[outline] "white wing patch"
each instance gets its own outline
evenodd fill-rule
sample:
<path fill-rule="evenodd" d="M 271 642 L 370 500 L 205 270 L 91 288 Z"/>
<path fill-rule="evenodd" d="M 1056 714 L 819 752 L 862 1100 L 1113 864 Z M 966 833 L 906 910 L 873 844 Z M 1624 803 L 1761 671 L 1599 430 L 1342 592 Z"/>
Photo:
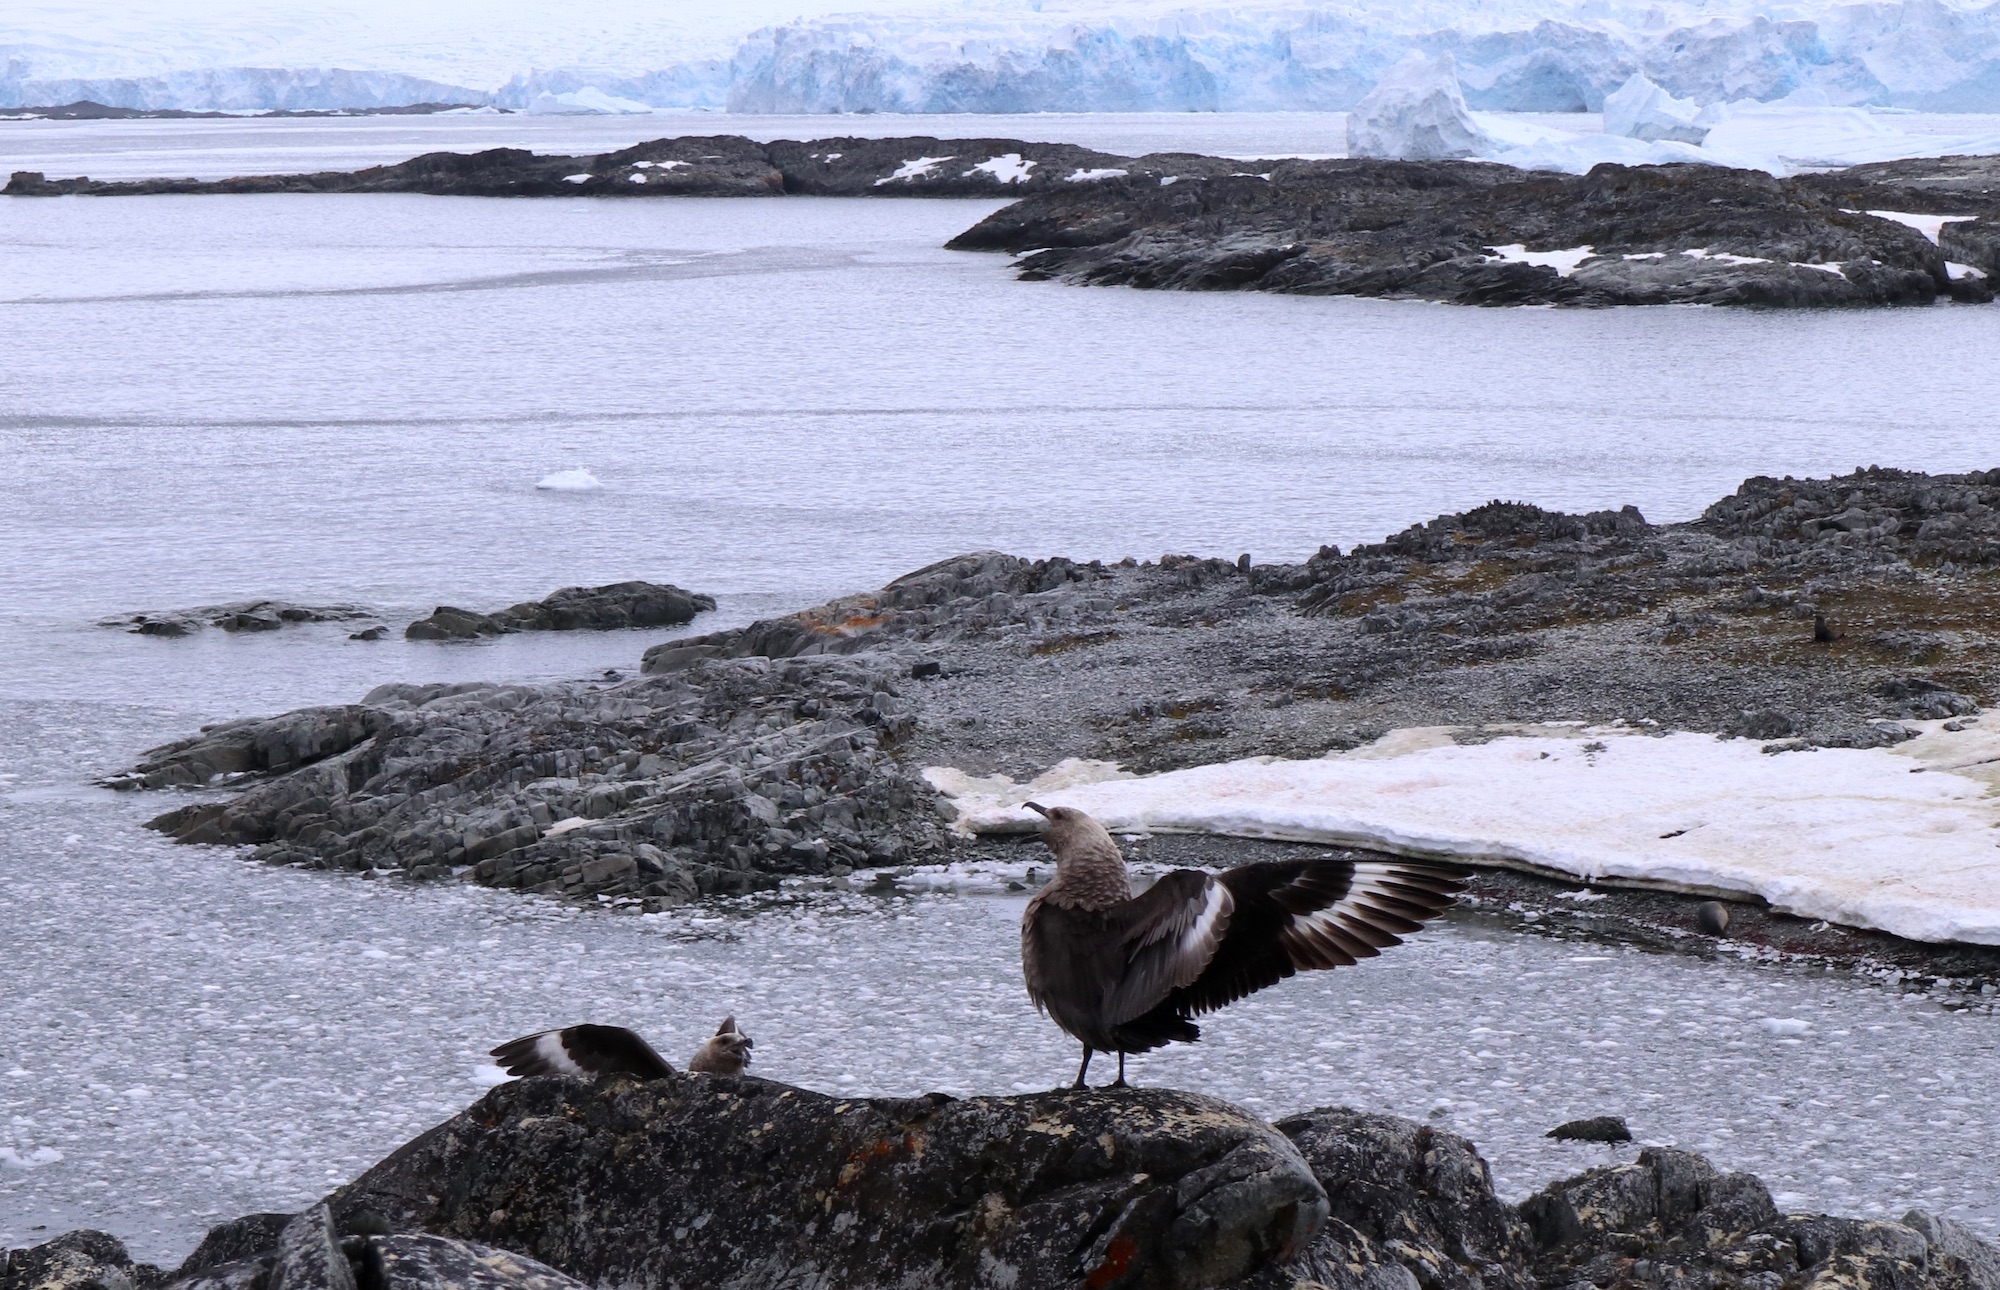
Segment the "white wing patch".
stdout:
<path fill-rule="evenodd" d="M 535 1036 L 535 1055 L 547 1064 L 555 1072 L 568 1075 L 582 1076 L 590 1073 L 571 1058 L 563 1041 L 563 1031 L 547 1031 Z"/>
<path fill-rule="evenodd" d="M 1181 970 L 1175 974 L 1174 986 L 1179 987 L 1187 985 L 1198 977 L 1212 959 L 1220 939 L 1220 930 L 1234 908 L 1234 900 L 1227 888 L 1211 879 L 1205 887 L 1203 905 L 1195 920 L 1182 935 L 1176 948 L 1176 961 Z"/>

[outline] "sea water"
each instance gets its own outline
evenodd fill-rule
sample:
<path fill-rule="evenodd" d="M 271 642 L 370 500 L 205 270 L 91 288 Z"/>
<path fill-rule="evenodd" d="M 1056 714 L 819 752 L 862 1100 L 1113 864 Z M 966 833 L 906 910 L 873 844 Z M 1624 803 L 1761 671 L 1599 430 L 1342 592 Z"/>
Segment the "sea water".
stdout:
<path fill-rule="evenodd" d="M 939 249 L 995 203 L 903 200 L 561 201 L 275 196 L 0 201 L 0 1170 L 0 1242 L 89 1222 L 130 1237 L 143 1256 L 176 1257 L 214 1217 L 298 1205 L 477 1095 L 483 1049 L 526 1029 L 584 1019 L 636 1023 L 676 1056 L 731 1007 L 757 1039 L 761 1072 L 833 1091 L 1003 1093 L 1066 1077 L 1069 1044 L 1027 1007 L 1014 967 L 1014 903 L 990 896 L 829 897 L 752 917 L 706 908 L 648 920 L 481 891 L 406 887 L 246 865 L 227 850 L 173 847 L 137 826 L 173 798 L 116 796 L 87 783 L 206 720 L 356 698 L 382 680 L 587 677 L 632 668 L 655 632 L 519 637 L 472 646 L 350 641 L 343 625 L 160 641 L 92 625 L 103 616 L 257 596 L 370 604 L 394 627 L 441 602 L 489 609 L 566 585 L 644 576 L 718 595 L 696 632 L 860 589 L 968 548 L 1113 559 L 1172 551 L 1291 560 L 1502 495 L 1574 510 L 1635 503 L 1653 520 L 1687 519 L 1750 473 L 1826 473 L 1873 462 L 1939 471 L 1993 466 L 1989 411 L 2000 310 L 1969 307 L 1863 312 L 1469 310 L 1415 303 L 1082 289 L 1014 281 L 1005 258 Z M 1472 1135 L 1510 1196 L 1599 1158 L 1536 1136 L 1568 1114 L 1627 1113 L 1636 1131 L 1760 1173 L 1794 1205 L 1889 1215 L 1919 1203 L 1996 1230 L 1995 1017 L 1842 977 L 1606 951 L 1445 926 L 1364 968 L 1300 980 L 1213 1019 L 1203 1046 L 1146 1059 L 1141 1078 L 1232 1097 L 1270 1115 L 1332 1101 L 1429 1118 Z M 537 490 L 538 480 L 584 468 L 602 489 Z"/>

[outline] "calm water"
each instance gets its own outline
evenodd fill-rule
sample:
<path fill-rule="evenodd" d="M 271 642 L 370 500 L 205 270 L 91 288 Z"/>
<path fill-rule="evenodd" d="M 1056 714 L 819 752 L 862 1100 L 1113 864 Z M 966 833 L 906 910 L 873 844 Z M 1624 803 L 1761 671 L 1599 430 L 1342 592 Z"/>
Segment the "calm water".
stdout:
<path fill-rule="evenodd" d="M 1007 901 L 964 894 L 886 905 L 847 897 L 743 926 L 577 914 L 483 892 L 419 891 L 244 866 L 224 852 L 166 847 L 135 823 L 162 806 L 80 787 L 144 747 L 220 716 L 352 698 L 382 680 L 583 676 L 633 664 L 654 633 L 506 641 L 465 649 L 351 642 L 336 628 L 167 642 L 91 627 L 98 616 L 256 595 L 368 602 L 396 620 L 443 601 L 488 608 L 570 583 L 658 577 L 719 595 L 718 624 L 856 589 L 971 547 L 1115 558 L 1174 550 L 1289 559 L 1502 495 L 1571 508 L 1637 504 L 1655 519 L 1685 518 L 1753 472 L 1823 473 L 1872 462 L 1943 470 L 1995 465 L 1990 394 L 2000 356 L 2000 309 L 1769 316 L 1708 311 L 1474 311 L 1415 304 L 1082 290 L 1012 281 L 1004 259 L 936 249 L 991 204 L 902 201 L 518 202 L 386 197 L 0 201 L 0 843 L 0 1242 L 30 1240 L 34 1226 L 102 1222 L 152 1254 L 178 1254 L 212 1215 L 299 1203 L 475 1094 L 478 1053 L 521 1029 L 585 1016 L 640 1022 L 673 1050 L 732 1005 L 756 1034 L 766 1073 L 832 1089 L 995 1091 L 1053 1083 L 1069 1053 L 1018 994 Z M 1838 978 L 1622 955 L 1446 930 L 1375 966 L 1291 987 L 1216 1023 L 1214 1044 L 1159 1060 L 1152 1078 L 1241 1098 L 1271 1113 L 1334 1100 L 1449 1121 L 1484 1145 L 1511 1194 L 1582 1163 L 1534 1137 L 1561 1115 L 1623 1110 L 1646 1133 L 1763 1173 L 1796 1204 L 1892 1214 L 1915 1202 L 2000 1226 L 1992 1179 L 1996 1022 Z M 941 995 L 991 1039 L 953 1047 L 923 1005 Z M 581 464 L 605 481 L 598 493 L 538 493 L 536 479 Z M 1801 1038 L 1760 1027 L 1767 1018 L 1809 1021 Z"/>

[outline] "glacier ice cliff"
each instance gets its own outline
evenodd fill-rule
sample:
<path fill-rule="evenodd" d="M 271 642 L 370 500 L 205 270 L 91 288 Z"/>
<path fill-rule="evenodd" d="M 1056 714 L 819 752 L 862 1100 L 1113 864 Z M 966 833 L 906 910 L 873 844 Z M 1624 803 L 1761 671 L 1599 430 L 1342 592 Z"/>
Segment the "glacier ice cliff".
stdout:
<path fill-rule="evenodd" d="M 808 18 L 746 32 L 711 50 L 635 34 L 599 42 L 588 62 L 562 62 L 563 32 L 468 32 L 463 61 L 413 51 L 398 65 L 394 30 L 306 46 L 271 44 L 292 62 L 241 66 L 242 48 L 191 37 L 169 49 L 146 49 L 139 36 L 100 29 L 59 30 L 59 8 L 0 19 L 0 107 L 60 103 L 82 98 L 130 108 L 236 109 L 378 107 L 436 100 L 526 108 L 540 96 L 594 92 L 655 107 L 727 108 L 744 113 L 1345 110 L 1357 104 L 1389 69 L 1412 52 L 1454 58 L 1468 107 L 1480 111 L 1595 112 L 1637 73 L 1671 97 L 1706 103 L 1812 96 L 1825 104 L 1956 112 L 2000 111 L 2000 3 L 1892 0 L 1853 4 L 1700 5 L 1609 0 L 1469 7 L 1347 6 L 1153 10 L 1133 8 L 1081 21 L 984 0 L 940 17 L 904 13 Z"/>

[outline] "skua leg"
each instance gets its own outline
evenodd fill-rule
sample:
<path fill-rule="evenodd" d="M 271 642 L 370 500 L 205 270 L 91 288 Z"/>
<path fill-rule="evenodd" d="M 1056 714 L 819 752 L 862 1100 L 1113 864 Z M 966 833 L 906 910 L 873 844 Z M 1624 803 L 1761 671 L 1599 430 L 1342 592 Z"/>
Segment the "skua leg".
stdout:
<path fill-rule="evenodd" d="M 1118 1054 L 1118 1077 L 1111 1087 L 1120 1088 L 1129 1087 L 1126 1080 L 1125 1071 L 1125 1062 L 1126 1054 L 1121 1050 Z"/>
<path fill-rule="evenodd" d="M 1086 1088 L 1085 1078 L 1093 1053 L 1091 1046 L 1085 1045 L 1083 1049 L 1083 1056 L 1073 1088 Z"/>

